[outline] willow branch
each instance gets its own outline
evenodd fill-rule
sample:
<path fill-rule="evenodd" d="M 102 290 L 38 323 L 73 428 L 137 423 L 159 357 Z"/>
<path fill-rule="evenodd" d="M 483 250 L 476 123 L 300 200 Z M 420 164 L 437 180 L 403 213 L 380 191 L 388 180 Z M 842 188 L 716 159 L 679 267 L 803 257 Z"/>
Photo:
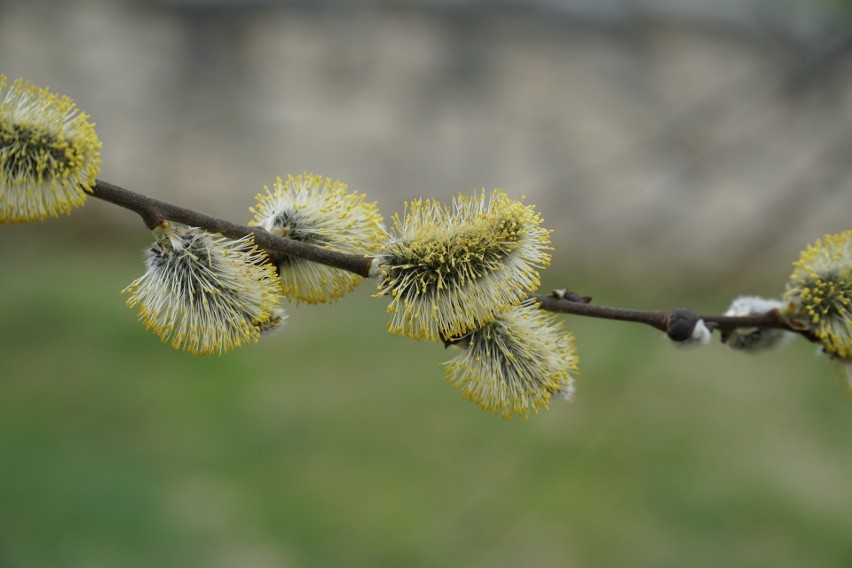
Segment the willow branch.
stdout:
<path fill-rule="evenodd" d="M 257 246 L 274 253 L 295 257 L 348 271 L 368 278 L 372 257 L 341 253 L 287 238 L 273 235 L 259 227 L 251 227 L 233 223 L 137 193 L 101 180 L 96 180 L 91 196 L 137 213 L 149 229 L 153 229 L 165 221 L 171 221 L 204 229 L 236 240 L 251 234 Z"/>
<path fill-rule="evenodd" d="M 587 298 L 581 300 L 562 297 L 560 290 L 548 295 L 539 295 L 535 297 L 541 308 L 548 311 L 604 319 L 624 321 L 648 325 L 664 332 L 667 331 L 668 312 L 660 311 L 645 311 L 623 308 L 602 306 L 591 304 Z"/>
<path fill-rule="evenodd" d="M 794 326 L 779 314 L 776 309 L 764 313 L 742 316 L 731 316 L 698 314 L 682 308 L 666 311 L 648 311 L 596 305 L 590 303 L 591 298 L 583 297 L 564 290 L 557 290 L 550 294 L 534 296 L 541 308 L 548 311 L 602 319 L 624 321 L 648 325 L 667 334 L 675 340 L 679 340 L 677 325 L 687 325 L 689 333 L 699 319 L 712 330 L 718 330 L 723 338 L 739 328 L 770 328 L 781 329 L 799 334 L 811 341 L 819 341 L 810 331 Z"/>
<path fill-rule="evenodd" d="M 294 257 L 344 270 L 366 278 L 370 276 L 372 257 L 338 252 L 268 233 L 263 228 L 240 225 L 131 191 L 101 180 L 96 180 L 91 196 L 137 213 L 149 229 L 154 229 L 166 220 L 204 229 L 236 240 L 251 234 L 257 246 L 276 254 Z M 813 341 L 817 340 L 808 331 L 792 327 L 774 310 L 763 314 L 744 316 L 699 315 L 681 308 L 669 311 L 647 311 L 590 304 L 590 299 L 560 289 L 551 294 L 534 296 L 544 310 L 601 319 L 625 321 L 647 325 L 666 333 L 677 341 L 684 332 L 688 336 L 698 319 L 703 320 L 707 326 L 720 331 L 724 337 L 738 328 L 778 328 L 798 333 Z"/>

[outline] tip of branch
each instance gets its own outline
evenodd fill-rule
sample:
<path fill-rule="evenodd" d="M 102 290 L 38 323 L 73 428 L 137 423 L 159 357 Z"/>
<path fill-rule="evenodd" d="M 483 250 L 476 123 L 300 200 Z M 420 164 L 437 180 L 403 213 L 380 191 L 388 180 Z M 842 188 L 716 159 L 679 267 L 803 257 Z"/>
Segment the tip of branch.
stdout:
<path fill-rule="evenodd" d="M 567 289 L 558 289 L 552 291 L 551 295 L 555 298 L 568 301 L 586 304 L 590 303 L 593 297 L 587 296 L 581 296 L 574 292 Z"/>

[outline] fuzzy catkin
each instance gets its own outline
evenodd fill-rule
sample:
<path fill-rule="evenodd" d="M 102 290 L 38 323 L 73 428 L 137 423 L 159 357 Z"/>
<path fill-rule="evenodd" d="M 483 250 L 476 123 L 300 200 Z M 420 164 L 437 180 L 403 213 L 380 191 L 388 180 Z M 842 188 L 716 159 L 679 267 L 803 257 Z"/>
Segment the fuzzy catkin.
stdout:
<path fill-rule="evenodd" d="M 395 217 L 391 241 L 379 258 L 381 272 L 377 296 L 391 296 L 388 310 L 392 315 L 388 326 L 389 332 L 417 339 L 436 341 L 458 337 L 493 321 L 501 314 L 517 305 L 540 284 L 540 270 L 550 264 L 550 232 L 541 226 L 541 217 L 533 207 L 509 198 L 504 192 L 496 190 L 489 195 L 483 192 L 455 197 L 450 206 L 432 200 L 418 200 L 407 204 L 404 218 Z"/>

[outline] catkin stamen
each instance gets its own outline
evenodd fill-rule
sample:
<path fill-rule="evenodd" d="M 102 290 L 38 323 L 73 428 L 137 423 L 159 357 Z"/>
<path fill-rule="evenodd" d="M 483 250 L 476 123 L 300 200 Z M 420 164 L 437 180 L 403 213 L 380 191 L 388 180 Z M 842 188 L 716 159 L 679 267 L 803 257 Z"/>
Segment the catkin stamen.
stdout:
<path fill-rule="evenodd" d="M 483 192 L 468 196 L 457 196 L 449 207 L 432 200 L 418 200 L 407 204 L 404 218 L 394 217 L 393 239 L 381 254 L 379 296 L 391 296 L 388 311 L 392 314 L 388 329 L 393 333 L 433 341 L 459 336 L 493 321 L 497 316 L 516 305 L 540 284 L 539 271 L 550 263 L 549 231 L 541 227 L 541 219 L 532 206 L 510 199 L 499 189 L 488 196 Z"/>
<path fill-rule="evenodd" d="M 146 273 L 123 291 L 131 295 L 126 302 L 129 307 L 138 307 L 140 320 L 166 343 L 196 355 L 223 353 L 250 341 L 257 341 L 261 333 L 277 326 L 286 318 L 279 306 L 280 290 L 274 268 L 267 260 L 265 253 L 255 247 L 250 236 L 234 241 L 194 228 L 168 228 L 165 234 L 146 251 Z"/>
<path fill-rule="evenodd" d="M 274 234 L 339 252 L 371 256 L 378 253 L 387 236 L 382 226 L 382 218 L 375 203 L 365 202 L 365 195 L 352 192 L 341 182 L 306 173 L 298 176 L 289 176 L 284 180 L 278 178 L 273 186 L 257 196 L 257 205 L 251 209 L 254 216 L 249 224 L 260 226 Z M 363 278 L 349 272 L 293 257 L 282 255 L 276 258 L 284 295 L 297 301 L 313 304 L 327 302 L 340 298 L 354 289 Z"/>
<path fill-rule="evenodd" d="M 20 80 L 7 87 L 6 78 L 0 75 L 0 223 L 23 223 L 69 213 L 73 208 L 84 204 L 87 193 L 94 185 L 100 162 L 99 152 L 101 144 L 87 115 L 79 111 L 71 99 L 59 96 Z"/>

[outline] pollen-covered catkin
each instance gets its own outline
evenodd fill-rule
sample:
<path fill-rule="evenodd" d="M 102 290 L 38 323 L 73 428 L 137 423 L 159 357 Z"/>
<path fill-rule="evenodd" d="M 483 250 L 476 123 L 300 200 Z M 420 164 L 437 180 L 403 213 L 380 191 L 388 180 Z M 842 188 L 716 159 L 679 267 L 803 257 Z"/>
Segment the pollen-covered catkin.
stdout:
<path fill-rule="evenodd" d="M 164 224 L 156 230 L 157 241 L 147 249 L 145 256 L 146 273 L 122 291 L 130 295 L 126 303 L 130 307 L 138 307 L 140 320 L 166 343 L 195 355 L 208 355 L 226 352 L 248 341 L 257 341 L 260 335 L 280 325 L 287 318 L 279 304 L 280 287 L 274 269 L 263 252 L 256 248 L 250 236 L 234 241 L 197 228 Z"/>
<path fill-rule="evenodd" d="M 343 253 L 371 256 L 378 252 L 387 237 L 378 208 L 375 203 L 365 202 L 365 195 L 349 191 L 346 185 L 338 181 L 306 173 L 298 176 L 289 176 L 283 181 L 279 176 L 271 189 L 267 187 L 256 198 L 256 207 L 251 209 L 254 216 L 249 224 L 261 227 L 273 234 Z M 363 278 L 349 272 L 294 257 L 280 255 L 276 257 L 284 295 L 297 301 L 314 304 L 327 302 L 340 298 L 355 288 Z"/>
<path fill-rule="evenodd" d="M 541 226 L 541 218 L 534 207 L 509 198 L 503 191 L 497 190 L 488 195 L 484 192 L 456 196 L 449 206 L 430 200 L 416 200 L 406 205 L 405 217 L 395 216 L 391 240 L 379 256 L 380 274 L 377 296 L 391 296 L 388 311 L 392 314 L 388 327 L 391 333 L 432 341 L 458 337 L 492 322 L 500 315 L 518 304 L 541 284 L 539 271 L 550 264 L 550 232 Z"/>
<path fill-rule="evenodd" d="M 19 79 L 8 85 L 5 77 L 0 74 L 0 223 L 24 223 L 69 213 L 72 209 L 83 204 L 99 170 L 101 144 L 87 115 L 79 111 L 70 98 L 58 96 Z"/>
<path fill-rule="evenodd" d="M 574 390 L 572 373 L 576 373 L 577 365 L 573 337 L 562 329 L 554 314 L 541 310 L 533 300 L 526 300 L 520 305 L 502 314 L 494 321 L 473 331 L 458 342 L 462 350 L 455 358 L 445 364 L 447 380 L 462 391 L 465 398 L 474 402 L 484 409 L 506 418 L 528 415 L 547 407 L 553 397 L 571 400 Z"/>
<path fill-rule="evenodd" d="M 788 317 L 810 330 L 820 341 L 825 351 L 839 359 L 852 360 L 852 230 L 837 234 L 828 235 L 809 246 L 793 264 L 794 270 L 788 282 L 786 296 Z"/>

